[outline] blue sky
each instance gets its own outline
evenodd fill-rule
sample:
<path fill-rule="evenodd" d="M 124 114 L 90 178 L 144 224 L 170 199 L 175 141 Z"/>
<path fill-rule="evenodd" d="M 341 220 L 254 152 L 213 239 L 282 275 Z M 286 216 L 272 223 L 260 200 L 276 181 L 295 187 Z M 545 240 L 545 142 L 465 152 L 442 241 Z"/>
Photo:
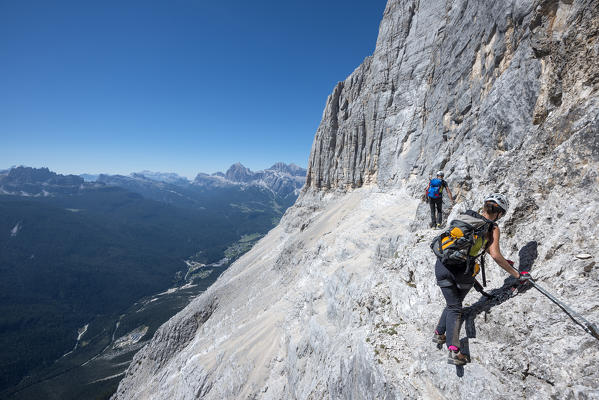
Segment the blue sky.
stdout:
<path fill-rule="evenodd" d="M 386 0 L 352 1 L 345 0 L 227 1 L 179 0 L 159 1 L 94 1 L 0 0 L 0 170 L 15 165 L 44 166 L 61 173 L 127 173 L 148 169 L 194 177 L 196 173 L 224 170 L 237 160 L 254 170 L 266 168 L 277 161 L 293 162 L 305 167 L 314 135 L 321 118 L 326 98 L 337 82 L 343 80 L 373 51 Z"/>

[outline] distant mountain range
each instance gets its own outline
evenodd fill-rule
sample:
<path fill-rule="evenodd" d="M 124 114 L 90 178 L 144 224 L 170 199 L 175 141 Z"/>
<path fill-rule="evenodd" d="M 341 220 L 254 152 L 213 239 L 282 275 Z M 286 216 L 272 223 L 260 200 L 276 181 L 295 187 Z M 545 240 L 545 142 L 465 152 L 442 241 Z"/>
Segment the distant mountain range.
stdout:
<path fill-rule="evenodd" d="M 155 200 L 171 203 L 193 203 L 193 193 L 206 188 L 222 188 L 236 186 L 240 187 L 255 186 L 266 189 L 286 203 L 291 199 L 295 200 L 305 182 L 306 170 L 296 165 L 279 162 L 269 168 L 255 172 L 239 163 L 232 165 L 225 173 L 217 172 L 212 174 L 200 173 L 191 181 L 175 173 L 167 173 L 148 171 L 135 172 L 128 176 L 103 174 L 59 175 L 46 168 L 15 167 L 0 172 L 0 194 L 27 196 L 46 196 L 72 194 L 82 190 L 98 188 L 104 185 L 122 187 Z"/>
<path fill-rule="evenodd" d="M 292 193 L 297 196 L 306 179 L 306 170 L 294 164 L 287 164 L 279 162 L 267 169 L 260 171 L 254 172 L 239 163 L 232 165 L 225 174 L 214 174 L 209 177 L 203 174 L 198 174 L 193 182 L 196 184 L 207 184 L 211 179 L 219 178 L 230 184 L 260 185 L 269 189 L 280 196 L 286 196 Z"/>

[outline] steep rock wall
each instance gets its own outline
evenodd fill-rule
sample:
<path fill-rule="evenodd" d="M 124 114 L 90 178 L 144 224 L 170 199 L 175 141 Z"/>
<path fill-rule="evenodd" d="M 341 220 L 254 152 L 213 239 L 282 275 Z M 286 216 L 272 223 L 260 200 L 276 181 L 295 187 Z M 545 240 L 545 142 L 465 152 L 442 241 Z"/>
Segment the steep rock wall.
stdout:
<path fill-rule="evenodd" d="M 558 142 L 562 139 L 564 119 L 571 119 L 597 87 L 597 4 L 591 1 L 568 2 L 552 1 L 412 1 L 389 1 L 381 26 L 375 53 L 345 80 L 337 85 L 327 102 L 323 118 L 316 134 L 309 162 L 308 188 L 333 188 L 357 187 L 370 183 L 386 186 L 399 184 L 412 177 L 419 179 L 437 169 L 446 168 L 460 181 L 481 177 L 488 163 L 509 151 L 519 149 L 534 132 Z"/>
<path fill-rule="evenodd" d="M 488 303 L 475 292 L 467 296 L 468 316 L 463 339 L 474 361 L 462 369 L 445 364 L 446 352 L 436 348 L 429 340 L 444 303 L 434 279 L 429 243 L 436 233 L 426 228 L 428 205 L 417 202 L 431 172 L 442 167 L 459 203 L 447 209 L 451 217 L 463 208 L 476 208 L 489 190 L 508 194 L 513 207 L 501 223 L 503 253 L 531 271 L 537 281 L 592 321 L 599 322 L 599 221 L 596 213 L 599 208 L 599 3 L 591 0 L 543 1 L 390 0 L 385 11 L 375 53 L 334 89 L 329 98 L 312 149 L 306 186 L 296 205 L 288 210 L 280 225 L 223 274 L 211 288 L 160 329 L 150 344 L 137 354 L 114 399 L 247 399 L 306 399 L 485 398 L 570 399 L 599 398 L 599 343 L 535 290 L 512 291 L 512 282 L 498 266 L 488 266 L 489 287 L 500 297 Z M 591 253 L 591 259 L 576 258 L 579 253 Z"/>

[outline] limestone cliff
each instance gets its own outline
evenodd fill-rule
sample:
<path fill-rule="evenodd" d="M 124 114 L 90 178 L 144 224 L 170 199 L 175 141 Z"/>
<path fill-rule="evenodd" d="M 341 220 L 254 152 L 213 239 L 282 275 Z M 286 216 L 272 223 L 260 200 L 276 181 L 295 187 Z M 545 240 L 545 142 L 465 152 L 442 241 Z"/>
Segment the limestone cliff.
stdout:
<path fill-rule="evenodd" d="M 599 344 L 536 290 L 513 292 L 507 274 L 494 264 L 488 266 L 489 285 L 500 297 L 487 303 L 474 291 L 467 297 L 468 321 L 463 337 L 473 359 L 463 370 L 445 364 L 446 353 L 433 345 L 429 339 L 444 303 L 434 279 L 432 254 L 428 246 L 435 233 L 427 229 L 427 205 L 418 202 L 431 172 L 442 168 L 458 200 L 449 217 L 464 208 L 478 207 L 486 193 L 499 190 L 510 197 L 512 207 L 501 223 L 503 253 L 531 271 L 537 281 L 592 321 L 599 322 L 599 267 L 595 264 L 599 249 L 599 3 L 595 0 L 510 0 L 500 1 L 436 0 L 388 0 L 375 51 L 330 95 L 312 147 L 305 190 L 277 227 L 225 273 L 207 292 L 162 327 L 149 345 L 137 354 L 114 399 L 423 399 L 477 398 L 578 399 L 599 398 Z M 582 252 L 591 254 L 591 259 L 576 258 Z"/>

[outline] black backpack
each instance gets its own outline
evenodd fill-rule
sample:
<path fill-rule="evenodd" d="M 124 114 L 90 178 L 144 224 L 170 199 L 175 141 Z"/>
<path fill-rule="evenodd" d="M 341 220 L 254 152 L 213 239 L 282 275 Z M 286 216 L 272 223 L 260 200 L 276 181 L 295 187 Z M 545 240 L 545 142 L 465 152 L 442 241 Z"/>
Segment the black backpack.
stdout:
<path fill-rule="evenodd" d="M 440 259 L 443 264 L 449 266 L 466 264 L 465 273 L 473 273 L 474 277 L 478 272 L 475 267 L 475 259 L 484 253 L 488 244 L 486 237 L 492 230 L 496 223 L 471 210 L 467 210 L 449 223 L 449 227 L 439 235 L 433 239 L 430 246 L 436 256 Z M 481 258 L 481 269 L 483 273 L 483 283 L 485 283 L 484 266 L 484 257 Z"/>

